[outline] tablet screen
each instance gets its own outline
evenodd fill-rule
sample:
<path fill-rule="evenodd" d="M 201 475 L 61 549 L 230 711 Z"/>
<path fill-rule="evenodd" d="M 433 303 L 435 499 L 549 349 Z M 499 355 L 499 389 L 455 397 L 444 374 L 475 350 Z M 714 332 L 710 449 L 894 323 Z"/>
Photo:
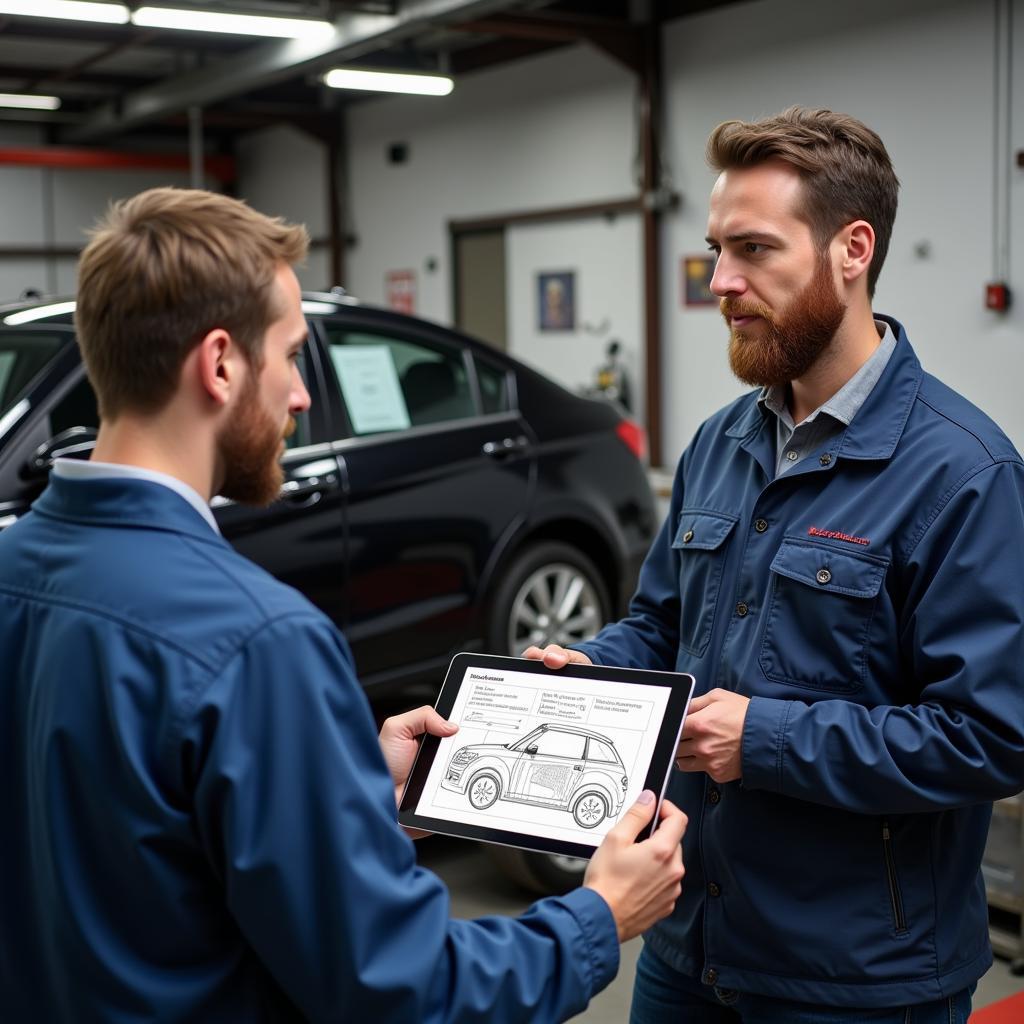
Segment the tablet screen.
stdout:
<path fill-rule="evenodd" d="M 520 846 L 589 855 L 645 787 L 662 796 L 692 685 L 690 675 L 578 666 L 552 671 L 536 661 L 463 654 L 454 659 L 438 701 L 438 711 L 460 727 L 456 736 L 426 739 L 401 804 L 400 820 L 405 824 Z"/>

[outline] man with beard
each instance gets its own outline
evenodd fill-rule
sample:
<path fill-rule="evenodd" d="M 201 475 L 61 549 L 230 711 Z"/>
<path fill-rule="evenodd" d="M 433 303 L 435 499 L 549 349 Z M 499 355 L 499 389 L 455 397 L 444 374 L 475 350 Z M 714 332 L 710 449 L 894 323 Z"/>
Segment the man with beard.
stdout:
<path fill-rule="evenodd" d="M 673 915 L 647 934 L 634 993 L 633 1024 L 685 1021 L 720 1024 L 939 1023 L 967 1021 L 974 984 L 991 963 L 981 862 L 993 801 L 1024 787 L 1024 465 L 1011 443 L 986 416 L 922 369 L 902 325 L 870 308 L 896 211 L 897 181 L 881 139 L 858 120 L 828 111 L 793 108 L 757 123 L 725 122 L 709 139 L 708 161 L 719 174 L 711 194 L 707 241 L 718 257 L 712 285 L 729 329 L 729 359 L 736 376 L 757 388 L 703 423 L 679 462 L 668 518 L 645 563 L 629 616 L 573 650 L 532 648 L 525 653 L 557 668 L 568 661 L 690 671 L 698 681 L 668 791 L 693 822 L 683 842 L 689 881 Z"/>
<path fill-rule="evenodd" d="M 30 512 L 0 537 L 0 822 L 0 1020 L 15 1022 L 218 1021 L 556 1021 L 577 1013 L 616 974 L 619 944 L 670 912 L 680 888 L 683 815 L 668 803 L 653 838 L 634 841 L 654 814 L 654 795 L 646 792 L 604 839 L 578 891 L 537 903 L 519 920 L 451 921 L 442 882 L 416 865 L 412 843 L 396 824 L 395 791 L 407 778 L 420 734 L 450 735 L 456 729 L 427 707 L 387 720 L 378 739 L 344 639 L 318 609 L 239 555 L 219 535 L 207 502 L 214 494 L 265 505 L 279 494 L 283 440 L 310 400 L 297 366 L 307 331 L 293 265 L 305 257 L 306 230 L 260 215 L 236 200 L 199 191 L 156 189 L 114 206 L 80 258 L 77 324 L 84 360 L 99 401 L 101 425 L 92 462 L 57 462 L 51 483 Z"/>

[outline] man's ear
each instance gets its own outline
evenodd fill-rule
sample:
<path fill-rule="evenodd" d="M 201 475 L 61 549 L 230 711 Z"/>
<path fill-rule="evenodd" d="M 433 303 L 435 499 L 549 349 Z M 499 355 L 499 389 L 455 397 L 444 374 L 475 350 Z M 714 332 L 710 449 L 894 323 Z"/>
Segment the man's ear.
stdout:
<path fill-rule="evenodd" d="M 218 406 L 227 405 L 233 391 L 237 389 L 243 373 L 242 364 L 245 359 L 228 332 L 217 327 L 202 338 L 195 351 L 195 369 L 203 392 Z"/>
<path fill-rule="evenodd" d="M 844 282 L 852 283 L 867 273 L 874 255 L 875 235 L 873 228 L 867 221 L 857 220 L 847 225 L 839 232 L 837 239 L 841 245 L 841 270 Z"/>

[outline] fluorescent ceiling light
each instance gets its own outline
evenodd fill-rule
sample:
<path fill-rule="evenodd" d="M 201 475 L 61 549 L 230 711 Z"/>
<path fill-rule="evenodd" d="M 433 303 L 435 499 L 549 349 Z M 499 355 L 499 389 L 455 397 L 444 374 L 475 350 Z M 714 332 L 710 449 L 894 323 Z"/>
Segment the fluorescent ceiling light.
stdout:
<path fill-rule="evenodd" d="M 49 18 L 116 24 L 126 24 L 129 19 L 128 7 L 120 3 L 86 2 L 86 0 L 0 0 L 0 15 L 8 15 Z"/>
<path fill-rule="evenodd" d="M 61 104 L 60 98 L 53 96 L 0 93 L 0 107 L 32 109 L 39 110 L 57 110 Z"/>
<path fill-rule="evenodd" d="M 328 72 L 322 80 L 331 88 L 441 96 L 448 95 L 455 85 L 451 78 L 444 76 L 348 69 L 335 69 Z"/>
<path fill-rule="evenodd" d="M 311 39 L 322 38 L 334 32 L 334 27 L 328 21 L 267 16 L 248 15 L 199 10 L 145 6 L 133 11 L 131 21 L 138 26 L 270 37 Z"/>
<path fill-rule="evenodd" d="M 32 322 L 49 317 L 74 312 L 76 305 L 74 300 L 65 301 L 38 306 L 4 316 L 4 324 L 11 326 L 16 326 Z"/>

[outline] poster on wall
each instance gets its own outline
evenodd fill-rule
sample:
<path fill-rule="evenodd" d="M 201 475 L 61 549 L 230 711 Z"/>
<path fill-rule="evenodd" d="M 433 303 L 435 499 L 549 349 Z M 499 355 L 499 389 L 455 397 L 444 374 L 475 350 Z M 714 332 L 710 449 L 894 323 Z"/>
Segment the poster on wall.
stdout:
<path fill-rule="evenodd" d="M 684 306 L 709 306 L 718 304 L 718 298 L 711 290 L 710 286 L 715 268 L 716 260 L 714 255 L 702 254 L 683 257 L 681 262 L 682 276 L 682 301 Z"/>
<path fill-rule="evenodd" d="M 538 272 L 537 279 L 538 330 L 543 331 L 573 331 L 575 327 L 575 271 L 563 271 L 561 272 Z"/>
<path fill-rule="evenodd" d="M 414 270 L 395 270 L 386 272 L 386 300 L 388 307 L 395 311 L 410 315 L 415 314 L 415 291 L 416 276 Z"/>

